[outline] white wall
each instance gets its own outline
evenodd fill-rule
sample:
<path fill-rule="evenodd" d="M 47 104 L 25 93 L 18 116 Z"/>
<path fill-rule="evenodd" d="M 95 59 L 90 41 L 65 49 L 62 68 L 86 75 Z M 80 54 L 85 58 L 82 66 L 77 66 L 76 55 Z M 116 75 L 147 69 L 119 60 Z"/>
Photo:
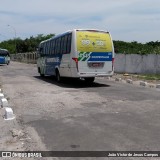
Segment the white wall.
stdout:
<path fill-rule="evenodd" d="M 120 73 L 149 73 L 160 74 L 160 55 L 152 54 L 145 55 L 131 54 L 115 54 L 115 72 Z"/>
<path fill-rule="evenodd" d="M 150 54 L 146 55 L 130 54 L 115 54 L 115 72 L 120 73 L 145 73 L 160 74 L 160 54 Z M 37 58 L 36 52 L 31 52 L 33 53 L 19 53 L 15 55 L 12 55 L 11 59 L 13 60 L 30 63 L 36 63 L 36 56 Z"/>
<path fill-rule="evenodd" d="M 28 63 L 36 63 L 37 55 L 37 53 L 35 52 L 31 52 L 29 53 L 25 53 L 11 54 L 10 57 L 11 55 L 11 60 L 16 61 Z"/>

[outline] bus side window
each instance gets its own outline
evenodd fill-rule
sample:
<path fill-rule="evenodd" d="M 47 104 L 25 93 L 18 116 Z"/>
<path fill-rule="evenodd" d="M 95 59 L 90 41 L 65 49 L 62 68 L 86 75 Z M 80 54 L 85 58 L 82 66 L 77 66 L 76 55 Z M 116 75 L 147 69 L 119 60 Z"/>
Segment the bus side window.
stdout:
<path fill-rule="evenodd" d="M 67 37 L 69 36 L 65 35 L 64 42 L 64 54 L 68 53 L 67 52 Z"/>
<path fill-rule="evenodd" d="M 48 53 L 50 56 L 51 50 L 51 41 L 48 41 Z"/>
<path fill-rule="evenodd" d="M 61 37 L 61 44 L 60 49 L 60 53 L 63 54 L 63 37 Z"/>
<path fill-rule="evenodd" d="M 43 54 L 44 47 L 43 49 L 44 45 L 43 43 L 38 46 L 38 50 L 37 50 L 39 55 L 42 54 Z"/>
<path fill-rule="evenodd" d="M 42 54 L 43 52 L 43 48 L 41 48 L 43 47 L 39 48 L 39 53 Z"/>
<path fill-rule="evenodd" d="M 70 53 L 71 49 L 71 34 L 68 34 L 67 39 L 67 53 Z"/>
<path fill-rule="evenodd" d="M 46 45 L 46 54 L 49 54 L 49 42 L 47 42 Z"/>
<path fill-rule="evenodd" d="M 10 57 L 10 53 L 8 52 L 7 51 L 7 56 Z"/>
<path fill-rule="evenodd" d="M 58 53 L 61 54 L 61 38 L 61 37 L 57 39 L 59 39 L 58 44 Z"/>
<path fill-rule="evenodd" d="M 57 50 L 58 42 L 58 38 L 57 40 L 56 38 L 55 43 L 54 53 L 57 54 Z"/>
<path fill-rule="evenodd" d="M 43 54 L 42 52 L 43 56 L 46 52 L 46 43 L 44 43 L 43 46 Z"/>
<path fill-rule="evenodd" d="M 65 36 L 63 36 L 61 40 L 61 53 L 64 54 L 64 48 L 65 40 Z"/>
<path fill-rule="evenodd" d="M 51 54 L 52 54 L 56 53 L 54 52 L 55 50 L 55 40 L 52 40 L 52 44 L 51 51 L 52 49 Z"/>

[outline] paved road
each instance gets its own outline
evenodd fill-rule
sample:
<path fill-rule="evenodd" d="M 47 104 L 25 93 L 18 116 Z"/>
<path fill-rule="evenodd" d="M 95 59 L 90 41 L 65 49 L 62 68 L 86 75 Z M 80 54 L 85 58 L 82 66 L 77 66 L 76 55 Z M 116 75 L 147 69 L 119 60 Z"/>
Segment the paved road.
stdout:
<path fill-rule="evenodd" d="M 53 77 L 49 77 L 41 78 L 37 72 L 36 65 L 23 64 L 15 62 L 11 62 L 10 66 L 0 66 L 0 75 L 4 90 L 9 98 L 15 113 L 17 122 L 29 137 L 24 143 L 26 144 L 26 149 L 35 150 L 51 150 L 92 151 L 106 150 L 107 151 L 149 151 L 160 150 L 160 89 L 151 89 L 133 85 L 116 82 L 102 78 L 97 78 L 95 82 L 91 85 L 86 85 L 83 81 L 79 81 L 68 79 L 61 84 L 56 83 Z M 101 159 L 99 160 L 108 158 L 98 158 Z"/>

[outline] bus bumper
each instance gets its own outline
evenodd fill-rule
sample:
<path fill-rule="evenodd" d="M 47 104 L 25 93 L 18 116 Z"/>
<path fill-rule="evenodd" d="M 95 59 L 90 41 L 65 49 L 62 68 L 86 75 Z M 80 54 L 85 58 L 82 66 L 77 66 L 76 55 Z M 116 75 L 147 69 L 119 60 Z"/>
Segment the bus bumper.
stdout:
<path fill-rule="evenodd" d="M 78 77 L 83 77 L 81 78 L 85 77 L 83 78 L 88 77 L 105 77 L 112 76 L 114 72 L 112 71 L 107 72 L 109 73 L 103 72 L 97 72 L 99 73 L 93 72 L 88 72 L 82 73 L 82 72 L 77 74 Z"/>

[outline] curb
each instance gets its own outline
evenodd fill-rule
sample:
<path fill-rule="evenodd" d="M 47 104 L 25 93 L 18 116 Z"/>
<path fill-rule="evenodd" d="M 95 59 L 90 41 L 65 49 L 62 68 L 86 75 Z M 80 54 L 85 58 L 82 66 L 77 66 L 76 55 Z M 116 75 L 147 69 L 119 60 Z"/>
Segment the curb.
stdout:
<path fill-rule="evenodd" d="M 0 93 L 0 101 L 3 97 L 4 99 L 4 94 L 2 93 Z"/>
<path fill-rule="evenodd" d="M 134 81 L 131 79 L 124 80 L 121 78 L 113 78 L 110 80 L 113 80 L 119 82 L 125 82 L 125 83 L 139 85 L 144 87 L 155 88 L 160 89 L 160 84 L 156 84 L 150 83 L 143 81 Z"/>
<path fill-rule="evenodd" d="M 160 90 L 160 84 L 158 84 L 157 83 L 156 88 L 159 88 Z"/>
<path fill-rule="evenodd" d="M 149 84 L 147 82 L 141 81 L 140 80 L 140 85 L 143 86 L 147 86 Z"/>
<path fill-rule="evenodd" d="M 4 118 L 4 120 L 11 120 L 15 119 L 15 113 L 14 115 L 13 111 L 11 107 L 9 107 L 8 100 L 5 98 L 3 93 L 1 93 L 2 91 L 1 87 L 0 90 L 0 104 L 1 108 L 5 110 L 5 115 L 3 116 Z"/>
<path fill-rule="evenodd" d="M 122 79 L 120 78 L 115 78 L 115 81 L 122 81 Z"/>
<path fill-rule="evenodd" d="M 1 107 L 3 108 L 4 107 L 8 107 L 8 102 L 6 98 L 2 98 L 1 101 Z"/>
<path fill-rule="evenodd" d="M 127 79 L 126 82 L 130 84 L 133 84 L 133 80 L 129 79 Z"/>

